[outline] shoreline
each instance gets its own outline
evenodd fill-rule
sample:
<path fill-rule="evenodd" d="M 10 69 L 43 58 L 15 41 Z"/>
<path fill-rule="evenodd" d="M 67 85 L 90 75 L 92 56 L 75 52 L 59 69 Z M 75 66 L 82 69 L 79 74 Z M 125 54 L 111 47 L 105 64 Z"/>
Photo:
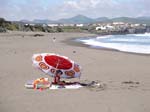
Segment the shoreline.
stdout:
<path fill-rule="evenodd" d="M 90 38 L 94 37 L 93 38 L 97 36 L 110 36 L 106 34 L 107 35 L 102 35 L 91 33 L 83 33 L 73 32 L 65 33 L 67 32 L 56 33 L 52 33 L 36 32 L 30 32 L 14 31 L 10 31 L 12 32 L 0 33 L 0 36 L 4 35 L 7 36 L 11 34 L 14 36 L 20 36 L 22 38 L 28 37 L 30 38 L 35 37 L 33 38 L 38 38 L 43 37 L 44 39 L 44 36 L 54 34 L 54 35 L 57 34 L 61 35 L 62 34 L 74 34 L 72 33 L 82 34 L 84 35 L 85 34 L 90 36 L 74 36 L 70 38 L 67 38 L 63 40 L 61 40 L 61 42 L 66 44 L 68 45 L 80 47 L 85 47 L 89 49 L 93 49 L 107 51 L 119 52 L 122 53 L 135 55 L 148 56 L 150 56 L 150 54 L 135 53 L 122 51 L 116 49 L 101 47 L 93 46 L 93 47 L 90 45 L 85 44 L 81 42 L 75 40 L 75 39 L 86 38 Z M 133 33 L 136 34 L 145 34 L 143 33 Z M 129 35 L 127 34 L 120 34 L 123 35 Z M 117 35 L 121 35 L 119 34 L 114 34 Z M 39 36 L 35 36 L 35 35 L 39 35 Z M 146 32 L 144 33 L 149 33 L 147 32 Z M 21 34 L 24 33 L 24 35 Z M 40 36 L 41 34 L 43 36 Z M 110 35 L 112 35 L 111 33 Z"/>
<path fill-rule="evenodd" d="M 122 51 L 115 49 L 110 48 L 100 47 L 95 46 L 95 48 L 93 45 L 93 47 L 90 45 L 85 44 L 79 41 L 76 41 L 76 39 L 85 38 L 90 38 L 98 36 L 108 36 L 106 35 L 97 35 L 93 36 L 89 37 L 90 36 L 84 37 L 79 37 L 66 39 L 61 41 L 62 42 L 67 44 L 68 45 L 81 47 L 85 47 L 91 49 L 101 50 L 108 51 L 118 52 L 122 53 L 135 55 L 146 56 L 150 56 L 150 54 L 137 53 L 129 52 Z"/>

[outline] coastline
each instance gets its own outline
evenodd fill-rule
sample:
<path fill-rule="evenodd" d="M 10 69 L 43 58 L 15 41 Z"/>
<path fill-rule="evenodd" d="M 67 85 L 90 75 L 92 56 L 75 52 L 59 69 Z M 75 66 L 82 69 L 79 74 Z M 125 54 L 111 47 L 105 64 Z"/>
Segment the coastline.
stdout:
<path fill-rule="evenodd" d="M 79 41 L 76 41 L 76 39 L 85 38 L 93 38 L 99 36 L 109 36 L 107 35 L 96 35 L 89 37 L 90 36 L 85 37 L 81 37 L 73 38 L 66 39 L 60 42 L 66 43 L 68 45 L 81 47 L 85 47 L 90 49 L 103 50 L 111 51 L 124 53 L 127 54 L 125 53 L 135 55 L 147 56 L 150 56 L 150 54 L 136 53 L 121 51 L 116 49 L 103 47 L 98 47 L 94 46 L 96 47 L 93 46 L 93 47 L 90 45 L 85 44 Z"/>
<path fill-rule="evenodd" d="M 150 72 L 149 67 L 150 65 L 149 56 L 132 55 L 128 53 L 119 52 L 104 50 L 91 49 L 78 43 L 73 43 L 73 41 L 67 41 L 76 38 L 94 36 L 94 34 L 80 33 L 41 33 L 45 35 L 36 37 L 32 35 L 39 33 L 41 32 L 11 32 L 13 33 L 0 34 L 0 54 L 1 56 L 0 61 L 2 66 L 0 68 L 0 85 L 1 89 L 0 98 L 0 111 L 5 112 L 35 112 L 33 111 L 40 112 L 51 111 L 60 112 L 70 112 L 71 109 L 74 112 L 88 112 L 95 111 L 110 112 L 108 111 L 117 112 L 127 112 L 131 111 L 138 112 L 149 112 L 150 108 L 149 106 L 150 102 Z M 31 58 L 33 54 L 39 53 L 43 53 L 45 52 L 57 53 L 68 57 L 76 62 L 81 65 L 82 69 L 82 75 L 80 79 L 71 79 L 71 81 L 77 80 L 78 81 L 97 81 L 107 86 L 103 89 L 97 88 L 84 88 L 73 90 L 51 90 L 39 91 L 27 89 L 24 86 L 25 82 L 29 80 L 35 79 L 39 77 L 47 77 L 51 80 L 53 79 L 40 71 L 32 67 L 32 63 Z M 57 38 L 54 43 L 53 38 Z M 64 43 L 65 40 L 68 44 Z"/>

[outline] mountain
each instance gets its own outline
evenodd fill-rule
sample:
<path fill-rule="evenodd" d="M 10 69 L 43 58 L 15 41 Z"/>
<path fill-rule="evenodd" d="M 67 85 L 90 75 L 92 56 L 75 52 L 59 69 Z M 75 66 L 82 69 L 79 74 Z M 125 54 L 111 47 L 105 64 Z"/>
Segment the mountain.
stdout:
<path fill-rule="evenodd" d="M 120 17 L 111 19 L 113 22 L 122 22 L 135 23 L 146 24 L 150 25 L 150 17 L 140 17 L 136 18 L 126 17 Z"/>
<path fill-rule="evenodd" d="M 20 22 L 26 23 L 30 23 L 32 21 L 27 20 L 23 19 L 25 20 L 20 20 Z"/>
<path fill-rule="evenodd" d="M 118 17 L 116 18 L 115 18 L 110 19 L 114 22 L 127 22 L 132 23 L 138 21 L 134 18 L 126 17 Z"/>
<path fill-rule="evenodd" d="M 62 23 L 66 24 L 64 23 L 68 24 L 71 23 L 69 24 L 73 23 L 71 24 L 84 23 L 82 24 L 91 23 L 106 22 L 121 22 L 136 23 L 146 24 L 150 25 L 150 17 L 139 17 L 135 18 L 127 17 L 122 17 L 110 18 L 112 19 L 105 17 L 101 17 L 94 19 L 87 17 L 83 15 L 78 15 L 70 18 L 60 19 L 55 21 L 46 19 L 41 20 L 43 19 L 36 19 L 32 21 L 25 20 L 21 20 L 20 22 L 27 23 L 42 24 L 58 23 Z"/>
<path fill-rule="evenodd" d="M 32 21 L 32 22 L 36 24 L 37 23 L 42 24 L 46 23 L 44 24 L 53 23 L 56 22 L 51 20 L 45 19 L 41 20 L 43 19 L 36 19 Z"/>
<path fill-rule="evenodd" d="M 24 19 L 24 20 L 17 21 L 13 21 L 13 22 L 18 23 L 31 24 L 34 22 L 29 20 Z"/>
<path fill-rule="evenodd" d="M 144 20 L 150 20 L 150 16 L 140 16 L 142 17 L 137 17 L 137 19 Z"/>
<path fill-rule="evenodd" d="M 21 20 L 18 22 L 29 24 L 45 24 L 54 23 L 56 22 L 51 20 L 45 19 L 36 19 L 32 21 L 26 20 Z"/>
<path fill-rule="evenodd" d="M 105 22 L 109 21 L 109 18 L 105 17 L 101 17 L 94 19 L 94 21 L 99 22 Z"/>
<path fill-rule="evenodd" d="M 93 19 L 90 18 L 82 15 L 78 15 L 67 19 L 61 19 L 57 21 L 60 23 L 89 23 L 93 22 Z"/>

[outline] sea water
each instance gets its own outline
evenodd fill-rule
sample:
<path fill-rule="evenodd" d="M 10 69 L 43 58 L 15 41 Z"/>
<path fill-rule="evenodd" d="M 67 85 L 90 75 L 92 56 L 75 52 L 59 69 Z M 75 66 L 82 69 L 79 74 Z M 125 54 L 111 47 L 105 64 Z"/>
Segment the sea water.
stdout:
<path fill-rule="evenodd" d="M 84 44 L 90 45 L 91 47 L 102 48 L 114 49 L 120 51 L 134 53 L 146 54 L 150 54 L 150 33 L 147 33 L 143 34 L 135 34 L 119 35 L 111 35 L 95 37 L 87 38 L 81 38 L 76 41 L 78 41 L 82 42 Z"/>

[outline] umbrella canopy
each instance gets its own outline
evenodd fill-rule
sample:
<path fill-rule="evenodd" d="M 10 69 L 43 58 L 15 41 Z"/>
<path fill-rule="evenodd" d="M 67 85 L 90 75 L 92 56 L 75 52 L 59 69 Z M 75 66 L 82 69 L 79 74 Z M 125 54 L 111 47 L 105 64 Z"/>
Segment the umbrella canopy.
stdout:
<path fill-rule="evenodd" d="M 40 54 L 34 54 L 32 58 L 33 63 L 33 67 L 34 66 L 39 69 L 43 71 L 45 73 L 53 77 L 55 76 L 56 72 L 56 70 L 61 70 L 63 74 L 59 77 L 64 78 L 76 78 L 81 76 L 81 68 L 78 64 L 71 60 L 67 57 L 58 55 L 59 54 L 49 53 L 44 53 Z"/>

